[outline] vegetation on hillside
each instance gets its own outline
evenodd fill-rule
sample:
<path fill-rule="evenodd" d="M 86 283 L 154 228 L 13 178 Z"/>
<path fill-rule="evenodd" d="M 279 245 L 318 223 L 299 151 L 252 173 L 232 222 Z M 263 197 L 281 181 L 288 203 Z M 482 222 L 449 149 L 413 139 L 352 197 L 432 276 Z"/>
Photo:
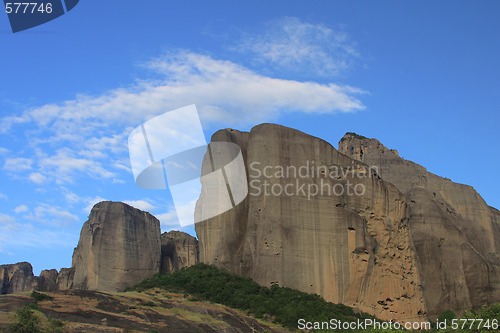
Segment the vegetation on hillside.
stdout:
<path fill-rule="evenodd" d="M 33 298 L 33 302 L 25 306 L 16 312 L 16 317 L 17 321 L 9 326 L 9 332 L 18 333 L 62 333 L 64 328 L 64 323 L 59 320 L 53 320 L 49 319 L 43 326 L 41 317 L 38 311 L 38 302 L 41 302 L 54 299 L 51 296 L 34 291 L 29 295 Z"/>
<path fill-rule="evenodd" d="M 257 317 L 270 319 L 295 331 L 301 318 L 311 323 L 331 323 L 332 319 L 342 323 L 369 320 L 376 320 L 380 323 L 385 323 L 365 313 L 355 313 L 352 308 L 339 304 L 329 303 L 319 296 L 298 291 L 293 289 L 281 287 L 274 285 L 270 288 L 260 286 L 252 279 L 229 273 L 214 266 L 201 263 L 166 275 L 158 274 L 151 278 L 145 280 L 129 290 L 142 291 L 153 288 L 161 288 L 173 292 L 179 292 L 192 295 L 197 299 L 203 299 L 246 311 Z M 440 321 L 447 319 L 447 327 L 436 327 L 436 323 L 432 323 L 432 329 L 424 332 L 446 332 L 451 331 L 452 320 L 461 325 L 460 319 L 483 319 L 483 325 L 489 318 L 489 326 L 477 330 L 455 328 L 452 332 L 498 332 L 494 323 L 500 319 L 500 304 L 496 304 L 488 308 L 484 308 L 477 312 L 466 312 L 461 318 L 457 318 L 453 312 L 447 311 L 440 316 Z M 375 329 L 371 326 L 363 330 L 353 330 L 338 328 L 333 330 L 323 329 L 314 330 L 314 332 L 345 332 L 349 331 L 366 332 L 409 332 L 402 329 Z"/>
<path fill-rule="evenodd" d="M 145 280 L 131 289 L 141 291 L 156 287 L 163 288 L 170 291 L 186 293 L 204 299 L 238 309 L 244 310 L 260 318 L 266 317 L 270 318 L 286 327 L 296 329 L 300 318 L 307 318 L 307 321 L 328 321 L 333 318 L 345 321 L 351 321 L 373 317 L 364 313 L 355 313 L 352 308 L 339 304 L 328 303 L 318 295 L 309 294 L 296 290 L 275 285 L 270 288 L 262 287 L 251 279 L 232 274 L 212 266 L 201 263 L 166 275 L 158 274 L 151 278 Z"/>

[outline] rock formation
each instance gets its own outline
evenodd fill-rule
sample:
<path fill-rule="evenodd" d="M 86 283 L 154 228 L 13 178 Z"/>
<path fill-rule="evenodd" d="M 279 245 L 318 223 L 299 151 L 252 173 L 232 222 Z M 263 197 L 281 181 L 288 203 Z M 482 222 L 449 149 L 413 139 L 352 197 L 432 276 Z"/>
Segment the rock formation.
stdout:
<path fill-rule="evenodd" d="M 376 166 L 382 179 L 393 184 L 405 195 L 410 207 L 409 229 L 416 253 L 424 286 L 423 290 L 427 312 L 434 315 L 448 309 L 458 312 L 500 301 L 500 216 L 498 210 L 488 206 L 478 193 L 470 186 L 455 183 L 448 179 L 442 178 L 427 171 L 424 167 L 401 158 L 396 151 L 387 149 L 377 140 L 364 138 L 348 133 L 339 143 L 339 151 L 359 161 Z"/>
<path fill-rule="evenodd" d="M 307 292 L 320 294 L 328 301 L 354 306 L 385 319 L 409 319 L 424 314 L 425 310 L 417 264 L 408 230 L 409 209 L 404 196 L 395 186 L 380 179 L 369 167 L 338 152 L 329 143 L 296 130 L 276 125 L 264 124 L 253 128 L 250 133 L 228 130 L 218 131 L 211 140 L 238 143 L 242 149 L 248 172 L 249 192 L 248 198 L 234 209 L 195 226 L 200 244 L 200 261 L 220 266 L 232 271 L 252 278 L 262 285 L 278 284 Z M 356 190 L 361 194 L 363 187 L 365 193 L 358 195 L 351 193 Z"/>
<path fill-rule="evenodd" d="M 72 275 L 67 273 L 68 272 L 72 271 L 72 269 L 63 268 L 59 274 L 55 269 L 41 271 L 40 276 L 34 276 L 32 265 L 27 262 L 21 262 L 16 264 L 0 265 L 0 294 L 6 294 L 33 291 L 33 290 L 42 291 L 52 291 L 70 289 L 72 284 Z"/>
<path fill-rule="evenodd" d="M 155 217 L 148 213 L 134 208 L 123 203 L 106 201 L 97 204 L 93 207 L 88 220 L 83 225 L 78 245 L 75 249 L 73 256 L 73 263 L 74 271 L 73 288 L 106 291 L 120 291 L 141 281 L 159 272 L 161 247 L 160 242 L 160 223 Z"/>
<path fill-rule="evenodd" d="M 198 242 L 196 238 L 186 233 L 178 231 L 169 231 L 171 232 L 166 232 L 161 235 L 161 265 L 160 272 L 163 274 L 196 264 L 198 261 Z"/>
<path fill-rule="evenodd" d="M 102 202 L 95 205 L 82 229 L 79 242 L 73 254 L 73 266 L 59 271 L 46 269 L 37 278 L 28 262 L 0 266 L 0 294 L 35 290 L 44 291 L 75 289 L 119 291 L 159 272 L 166 273 L 200 262 L 215 264 L 228 270 L 251 278 L 265 286 L 276 284 L 320 295 L 329 301 L 355 307 L 383 319 L 403 320 L 434 319 L 444 310 L 463 311 L 500 302 L 500 211 L 488 206 L 473 188 L 430 173 L 423 167 L 399 157 L 397 151 L 388 149 L 376 140 L 349 133 L 340 141 L 338 151 L 327 142 L 296 130 L 277 125 L 261 124 L 247 133 L 229 129 L 219 131 L 213 135 L 212 142 L 230 142 L 239 145 L 247 170 L 248 197 L 229 211 L 195 225 L 198 240 L 184 232 L 173 231 L 160 235 L 159 221 L 150 214 L 118 202 Z M 207 184 L 202 177 L 202 193 L 195 213 L 199 215 L 210 200 Z M 203 162 L 203 174 L 212 173 L 217 161 Z M 229 159 L 221 149 L 214 158 Z M 229 194 L 233 184 L 226 187 Z"/>
<path fill-rule="evenodd" d="M 79 243 L 74 252 L 72 268 L 62 268 L 59 273 L 54 269 L 41 271 L 40 276 L 34 276 L 31 264 L 27 262 L 0 266 L 0 294 L 7 294 L 37 290 L 47 292 L 52 291 L 74 289 L 88 289 L 104 291 L 117 291 L 133 285 L 159 272 L 166 273 L 193 265 L 198 262 L 198 243 L 197 239 L 184 232 L 176 231 L 167 232 L 160 236 L 159 221 L 151 215 L 122 203 L 114 202 L 102 202 L 95 205 L 91 212 L 89 219 L 83 226 Z"/>
<path fill-rule="evenodd" d="M 195 225 L 200 247 L 200 261 L 220 266 L 253 279 L 263 285 L 277 284 L 319 294 L 329 301 L 353 306 L 384 319 L 409 320 L 425 317 L 434 318 L 445 309 L 462 310 L 499 301 L 498 267 L 499 213 L 488 206 L 472 188 L 452 183 L 426 172 L 424 168 L 399 158 L 396 152 L 375 145 L 366 150 L 364 139 L 353 135 L 342 140 L 340 152 L 324 141 L 293 129 L 271 124 L 261 124 L 247 133 L 230 129 L 218 131 L 212 138 L 212 142 L 232 142 L 241 146 L 248 173 L 249 196 L 244 201 L 230 211 Z M 210 170 L 210 165 L 203 164 L 203 171 Z M 198 210 L 205 200 L 198 200 Z"/>
<path fill-rule="evenodd" d="M 44 270 L 42 271 L 37 279 L 38 281 L 36 290 L 42 291 L 54 291 L 58 290 L 57 283 L 58 274 L 57 270 L 53 269 L 49 270 Z"/>
<path fill-rule="evenodd" d="M 74 271 L 75 271 L 73 266 L 72 268 L 62 268 L 59 273 L 58 276 L 56 283 L 57 290 L 65 290 L 72 289 L 73 287 Z"/>
<path fill-rule="evenodd" d="M 37 285 L 37 281 L 33 273 L 33 269 L 30 263 L 26 262 L 15 263 L 17 264 L 0 265 L 0 294 L 5 294 L 21 292 L 27 291 L 31 291 L 35 289 Z"/>

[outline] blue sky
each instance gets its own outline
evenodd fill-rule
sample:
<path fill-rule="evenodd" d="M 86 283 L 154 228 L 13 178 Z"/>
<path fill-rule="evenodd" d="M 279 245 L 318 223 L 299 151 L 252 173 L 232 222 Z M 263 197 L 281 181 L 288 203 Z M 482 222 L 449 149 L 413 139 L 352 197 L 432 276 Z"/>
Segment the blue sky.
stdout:
<path fill-rule="evenodd" d="M 72 252 L 78 241 L 80 229 L 93 204 L 101 200 L 124 201 L 151 212 L 161 220 L 163 231 L 179 228 L 168 192 L 141 189 L 134 184 L 127 148 L 127 138 L 132 129 L 150 118 L 175 108 L 196 103 L 208 139 L 217 129 L 231 127 L 245 131 L 262 122 L 273 122 L 296 128 L 329 141 L 335 146 L 345 132 L 350 131 L 378 139 L 387 147 L 397 149 L 401 156 L 425 166 L 431 172 L 474 187 L 491 206 L 500 208 L 496 167 L 500 164 L 498 132 L 500 101 L 500 51 L 499 24 L 500 1 L 246 1 L 148 1 L 146 5 L 125 1 L 82 1 L 69 13 L 44 25 L 16 34 L 11 33 L 6 13 L 0 15 L 0 264 L 30 261 L 38 274 L 41 269 L 70 267 Z"/>

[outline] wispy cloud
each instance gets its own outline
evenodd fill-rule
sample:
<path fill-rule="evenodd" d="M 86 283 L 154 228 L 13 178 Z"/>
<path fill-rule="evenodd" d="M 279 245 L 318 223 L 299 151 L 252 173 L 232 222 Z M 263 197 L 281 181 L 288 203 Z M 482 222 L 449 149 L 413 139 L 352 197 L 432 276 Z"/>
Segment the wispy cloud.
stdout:
<path fill-rule="evenodd" d="M 145 211 L 150 212 L 154 210 L 156 208 L 152 204 L 147 201 L 143 200 L 125 200 L 123 202 L 131 206 L 139 209 Z"/>
<path fill-rule="evenodd" d="M 34 214 L 24 215 L 23 218 L 39 223 L 57 226 L 66 225 L 70 225 L 75 222 L 79 222 L 79 218 L 75 215 L 69 212 L 58 206 L 53 206 L 45 203 L 41 204 L 34 208 Z"/>
<path fill-rule="evenodd" d="M 133 127 L 154 116 L 179 107 L 196 103 L 204 124 L 213 123 L 219 126 L 251 124 L 271 120 L 286 112 L 321 113 L 352 112 L 365 108 L 356 95 L 363 93 L 361 89 L 333 83 L 325 84 L 279 79 L 259 74 L 234 62 L 215 59 L 209 56 L 180 50 L 149 61 L 144 66 L 155 73 L 159 79 L 155 81 L 139 81 L 131 87 L 111 90 L 97 96 L 78 95 L 73 99 L 26 110 L 21 116 L 7 117 L 0 120 L 0 128 L 12 131 L 25 124 L 35 125 L 36 130 L 30 131 L 30 143 L 36 152 L 36 157 L 25 158 L 21 157 L 5 159 L 4 169 L 13 172 L 34 170 L 25 177 L 37 184 L 52 182 L 59 184 L 73 183 L 76 177 L 83 175 L 98 179 L 107 179 L 111 182 L 120 183 L 119 173 L 128 168 L 128 162 L 115 163 L 127 159 L 127 137 Z"/>
<path fill-rule="evenodd" d="M 18 157 L 20 158 L 6 158 L 5 161 L 4 165 L 4 169 L 8 171 L 15 172 L 30 170 L 32 169 L 33 160 L 28 158 L 24 158 Z"/>
<path fill-rule="evenodd" d="M 23 213 L 28 211 L 29 210 L 27 206 L 25 205 L 21 205 L 17 207 L 14 210 L 15 213 Z"/>
<path fill-rule="evenodd" d="M 83 174 L 98 179 L 115 178 L 115 173 L 107 169 L 107 165 L 104 167 L 102 162 L 95 159 L 79 157 L 74 150 L 65 147 L 57 150 L 55 154 L 46 156 L 39 159 L 38 164 L 42 173 L 54 180 L 59 184 L 69 183 L 73 183 L 75 174 L 81 175 Z M 44 176 L 39 174 L 36 178 L 31 180 L 38 183 L 45 181 Z"/>
<path fill-rule="evenodd" d="M 8 197 L 4 194 L 0 193 L 0 199 L 7 199 Z"/>
<path fill-rule="evenodd" d="M 97 197 L 85 199 L 87 206 L 83 209 L 85 213 L 90 214 L 91 211 L 94 206 L 98 203 L 104 201 L 106 201 L 106 199 L 99 196 L 97 196 Z"/>
<path fill-rule="evenodd" d="M 66 247 L 74 245 L 78 237 L 73 234 L 60 229 L 54 230 L 35 228 L 32 224 L 26 223 L 18 223 L 14 217 L 0 213 L 0 252 L 4 253 L 8 250 L 18 247 L 30 247 L 39 249 L 56 247 L 57 246 L 64 246 Z"/>
<path fill-rule="evenodd" d="M 171 209 L 165 213 L 158 214 L 154 214 L 154 215 L 160 222 L 161 228 L 162 226 L 162 231 L 166 231 L 170 230 L 175 227 L 180 227 L 180 224 L 178 219 L 176 210 L 175 209 Z"/>
<path fill-rule="evenodd" d="M 40 185 L 46 182 L 47 180 L 47 178 L 43 175 L 37 172 L 35 173 L 31 173 L 28 177 L 29 180 L 39 185 Z"/>
<path fill-rule="evenodd" d="M 260 33 L 244 34 L 242 42 L 233 50 L 253 54 L 253 60 L 258 63 L 260 67 L 267 66 L 274 71 L 282 71 L 288 74 L 302 74 L 307 73 L 311 76 L 329 77 L 338 75 L 351 67 L 360 56 L 355 44 L 347 33 L 341 29 L 333 29 L 325 25 L 308 23 L 294 17 L 286 17 L 271 22 L 266 25 L 265 30 Z"/>

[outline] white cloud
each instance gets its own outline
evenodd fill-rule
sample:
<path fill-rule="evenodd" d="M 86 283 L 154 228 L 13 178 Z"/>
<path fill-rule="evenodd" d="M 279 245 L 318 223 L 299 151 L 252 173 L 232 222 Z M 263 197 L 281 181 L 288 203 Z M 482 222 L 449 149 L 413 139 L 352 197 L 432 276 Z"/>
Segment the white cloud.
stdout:
<path fill-rule="evenodd" d="M 77 202 L 81 201 L 81 198 L 76 194 L 72 192 L 68 191 L 65 195 L 65 199 L 69 202 L 73 203 L 77 203 Z"/>
<path fill-rule="evenodd" d="M 45 248 L 49 248 L 59 246 L 73 246 L 77 241 L 77 236 L 72 233 L 69 233 L 60 229 L 54 230 L 34 228 L 32 224 L 26 223 L 18 223 L 14 217 L 0 213 L 0 252 L 5 253 L 6 250 L 18 247 L 30 247 L 38 249 Z"/>
<path fill-rule="evenodd" d="M 25 215 L 24 218 L 30 220 L 40 223 L 59 226 L 62 225 L 66 225 L 79 221 L 79 218 L 75 215 L 67 211 L 60 207 L 47 204 L 41 204 L 34 208 L 34 214 Z"/>
<path fill-rule="evenodd" d="M 3 228 L 8 228 L 13 229 L 15 225 L 15 218 L 11 216 L 1 213 L 0 214 L 0 226 Z"/>
<path fill-rule="evenodd" d="M 34 158 L 11 158 L 6 160 L 4 168 L 10 171 L 31 170 L 35 165 L 37 170 L 28 176 L 30 180 L 38 184 L 54 181 L 58 184 L 74 183 L 78 177 L 87 176 L 115 183 L 121 183 L 119 174 L 125 171 L 129 172 L 127 138 L 133 128 L 150 118 L 176 108 L 196 103 L 204 124 L 215 122 L 219 126 L 251 124 L 270 120 L 286 112 L 322 113 L 351 112 L 365 108 L 355 96 L 363 91 L 349 86 L 341 86 L 333 83 L 325 84 L 280 79 L 264 76 L 233 62 L 213 59 L 209 56 L 182 51 L 154 59 L 145 65 L 163 79 L 155 81 L 139 81 L 131 87 L 111 90 L 97 96 L 77 95 L 74 99 L 54 104 L 49 104 L 25 111 L 21 116 L 0 119 L 0 127 L 6 129 L 13 125 L 17 126 L 34 122 L 36 130 L 30 133 L 30 141 L 35 150 Z"/>
<path fill-rule="evenodd" d="M 154 214 L 154 216 L 159 220 L 163 231 L 168 230 L 169 230 L 174 227 L 180 227 L 180 224 L 175 210 L 169 210 L 168 212 L 160 214 Z"/>
<path fill-rule="evenodd" d="M 131 206 L 139 209 L 145 211 L 150 212 L 154 210 L 155 208 L 153 205 L 148 202 L 144 200 L 127 200 L 123 202 Z"/>
<path fill-rule="evenodd" d="M 32 159 L 24 158 L 7 158 L 5 161 L 4 165 L 4 169 L 8 171 L 16 172 L 29 170 L 32 169 L 33 160 Z"/>
<path fill-rule="evenodd" d="M 26 212 L 28 211 L 28 207 L 25 205 L 21 205 L 17 207 L 14 210 L 15 213 L 21 213 Z"/>
<path fill-rule="evenodd" d="M 254 54 L 254 60 L 261 65 L 269 65 L 274 70 L 284 70 L 288 74 L 308 73 L 317 76 L 328 77 L 339 74 L 350 67 L 354 61 L 360 57 L 355 45 L 347 33 L 340 29 L 335 30 L 325 25 L 308 23 L 294 17 L 286 17 L 274 21 L 267 25 L 265 31 L 259 34 L 245 35 L 242 43 L 236 49 L 241 52 L 250 52 Z"/>
<path fill-rule="evenodd" d="M 29 180 L 39 185 L 40 185 L 46 182 L 47 180 L 47 178 L 43 175 L 37 172 L 36 173 L 32 173 L 28 176 Z"/>
<path fill-rule="evenodd" d="M 103 167 L 102 163 L 91 159 L 77 157 L 72 149 L 66 148 L 60 148 L 54 155 L 43 157 L 38 162 L 40 167 L 47 176 L 55 179 L 58 184 L 69 183 L 74 183 L 73 176 L 84 174 L 93 178 L 105 179 L 114 177 L 116 174 Z"/>
<path fill-rule="evenodd" d="M 1 147 L 0 148 L 0 155 L 2 155 L 8 153 L 9 151 L 8 149 Z"/>
<path fill-rule="evenodd" d="M 1 193 L 0 194 L 0 199 L 5 199 L 5 201 L 8 197 L 5 195 Z"/>
<path fill-rule="evenodd" d="M 89 199 L 86 199 L 87 203 L 87 206 L 82 210 L 88 214 L 90 214 L 91 211 L 94 206 L 98 203 L 103 201 L 107 201 L 107 200 L 101 197 L 97 196 L 97 197 Z"/>
<path fill-rule="evenodd" d="M 316 113 L 351 112 L 363 108 L 362 103 L 353 95 L 363 92 L 359 89 L 332 83 L 324 84 L 278 79 L 261 75 L 233 62 L 214 59 L 205 55 L 181 51 L 147 62 L 146 67 L 163 76 L 163 80 L 151 81 L 139 81 L 135 86 L 111 90 L 99 96 L 76 95 L 75 99 L 56 104 L 49 104 L 26 111 L 21 117 L 16 117 L 15 123 L 33 122 L 53 132 L 53 137 L 43 139 L 50 143 L 56 140 L 77 141 L 83 137 L 87 149 L 101 151 L 105 149 L 126 150 L 123 141 L 131 130 L 110 135 L 103 135 L 105 129 L 111 125 L 135 126 L 154 116 L 185 105 L 196 103 L 204 120 L 226 123 L 252 123 L 269 119 L 283 112 L 294 111 Z M 2 118 L 2 127 L 7 128 L 12 125 L 11 117 Z"/>

